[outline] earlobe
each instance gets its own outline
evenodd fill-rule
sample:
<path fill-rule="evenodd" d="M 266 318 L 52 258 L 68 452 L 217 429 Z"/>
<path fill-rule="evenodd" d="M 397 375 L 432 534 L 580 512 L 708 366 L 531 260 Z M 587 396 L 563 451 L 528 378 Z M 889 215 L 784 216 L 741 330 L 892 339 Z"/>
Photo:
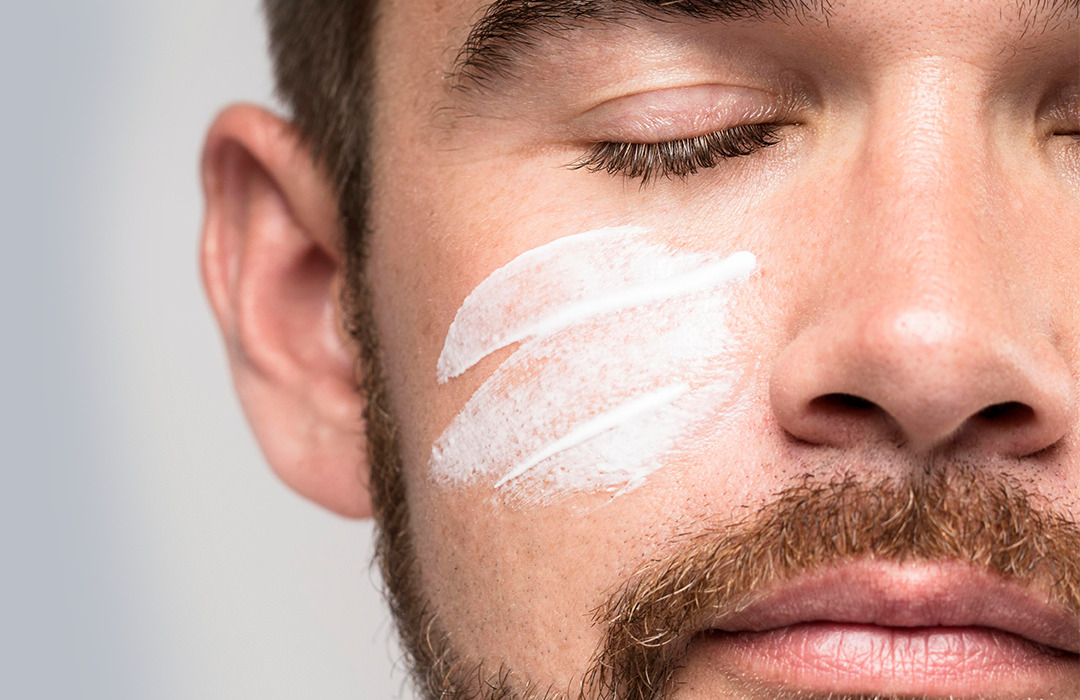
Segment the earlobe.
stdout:
<path fill-rule="evenodd" d="M 201 251 L 203 282 L 226 343 L 233 378 L 247 418 L 265 455 L 275 472 L 297 492 L 344 516 L 370 516 L 367 455 L 362 422 L 363 399 L 354 370 L 353 353 L 343 329 L 340 293 L 344 272 L 339 219 L 334 194 L 291 125 L 259 108 L 239 105 L 224 112 L 214 122 L 207 137 L 202 166 L 206 211 Z"/>

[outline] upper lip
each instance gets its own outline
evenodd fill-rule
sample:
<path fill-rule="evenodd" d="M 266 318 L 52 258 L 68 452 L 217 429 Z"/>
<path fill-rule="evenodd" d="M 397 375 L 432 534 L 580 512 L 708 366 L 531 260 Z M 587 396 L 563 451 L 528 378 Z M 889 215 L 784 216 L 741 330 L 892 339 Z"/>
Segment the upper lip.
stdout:
<path fill-rule="evenodd" d="M 870 560 L 826 568 L 771 587 L 747 606 L 737 611 L 722 614 L 708 622 L 708 629 L 726 632 L 760 632 L 811 622 L 827 622 L 873 625 L 893 628 L 976 627 L 1000 630 L 1058 650 L 1080 655 L 1080 617 L 1054 602 L 1050 595 L 1002 578 L 969 565 L 919 562 L 891 564 Z"/>

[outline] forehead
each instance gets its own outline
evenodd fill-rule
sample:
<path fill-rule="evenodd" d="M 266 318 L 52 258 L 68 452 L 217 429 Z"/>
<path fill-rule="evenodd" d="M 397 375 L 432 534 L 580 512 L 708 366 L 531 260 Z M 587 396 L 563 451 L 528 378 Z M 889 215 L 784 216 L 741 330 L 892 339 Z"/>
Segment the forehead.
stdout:
<path fill-rule="evenodd" d="M 682 26 L 697 23 L 799 25 L 800 30 L 836 39 L 856 35 L 873 39 L 880 50 L 900 51 L 946 39 L 955 46 L 982 43 L 1033 45 L 1042 40 L 1059 44 L 1071 35 L 1074 52 L 1080 52 L 1078 25 L 1080 0 L 956 0 L 946 3 L 934 0 L 650 0 L 396 0 L 381 6 L 377 54 L 383 66 L 400 66 L 415 75 L 436 71 L 441 82 L 456 86 L 472 77 L 486 78 L 510 72 L 518 59 L 526 58 L 556 40 L 566 40 L 573 49 L 598 38 L 597 29 L 629 26 L 650 18 L 664 23 L 683 18 Z"/>

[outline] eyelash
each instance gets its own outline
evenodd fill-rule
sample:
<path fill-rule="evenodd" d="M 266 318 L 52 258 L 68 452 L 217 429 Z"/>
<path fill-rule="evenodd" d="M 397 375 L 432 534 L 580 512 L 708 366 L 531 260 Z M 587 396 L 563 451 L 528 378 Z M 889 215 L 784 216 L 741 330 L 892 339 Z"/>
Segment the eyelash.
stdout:
<path fill-rule="evenodd" d="M 656 143 L 603 142 L 593 145 L 585 155 L 570 164 L 571 168 L 620 175 L 630 179 L 641 179 L 643 185 L 654 179 L 676 177 L 683 179 L 703 169 L 713 168 L 725 160 L 747 156 L 781 142 L 779 133 L 783 125 L 778 123 L 759 123 L 742 125 L 692 138 Z"/>

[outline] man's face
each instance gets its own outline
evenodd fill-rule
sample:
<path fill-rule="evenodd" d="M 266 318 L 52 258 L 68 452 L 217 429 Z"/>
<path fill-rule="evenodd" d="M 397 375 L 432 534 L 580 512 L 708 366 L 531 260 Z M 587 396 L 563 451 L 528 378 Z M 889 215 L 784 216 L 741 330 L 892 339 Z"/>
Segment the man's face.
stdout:
<path fill-rule="evenodd" d="M 574 17 L 588 3 L 533 2 L 504 22 L 473 30 L 487 6 L 475 0 L 385 2 L 378 30 L 368 284 L 400 440 L 419 590 L 461 678 L 503 679 L 519 693 L 574 692 L 585 682 L 628 688 L 664 686 L 676 697 L 1080 697 L 1080 592 L 1076 591 L 1080 474 L 1076 393 L 1080 354 L 1080 49 L 1075 2 L 849 0 L 794 13 L 763 3 L 687 2 L 699 15 L 644 2 Z M 620 641 L 646 650 L 609 675 L 594 661 L 604 644 L 615 659 Z M 628 616 L 627 600 L 656 616 L 613 632 L 609 621 Z M 757 18 L 725 19 L 726 4 L 764 7 Z M 668 644 L 665 657 L 648 656 L 653 633 Z M 664 680 L 627 680 L 653 668 Z"/>

